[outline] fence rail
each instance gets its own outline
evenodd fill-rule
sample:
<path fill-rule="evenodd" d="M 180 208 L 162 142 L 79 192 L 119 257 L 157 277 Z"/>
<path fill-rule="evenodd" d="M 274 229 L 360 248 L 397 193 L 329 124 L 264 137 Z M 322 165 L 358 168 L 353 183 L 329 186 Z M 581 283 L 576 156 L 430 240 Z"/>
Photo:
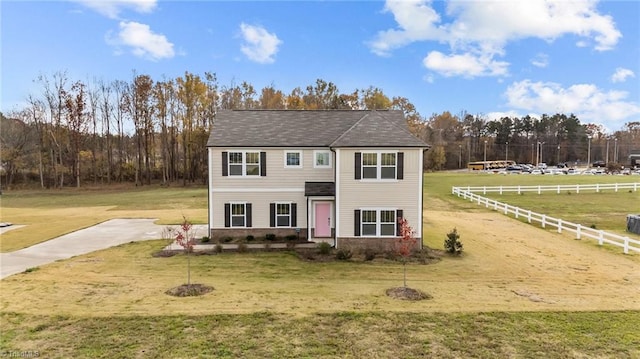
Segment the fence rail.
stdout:
<path fill-rule="evenodd" d="M 557 187 L 562 187 L 563 190 L 575 190 L 578 194 L 579 191 L 613 189 L 617 191 L 621 189 L 632 189 L 636 192 L 640 187 L 640 183 L 627 183 L 623 184 L 614 184 L 543 186 L 509 186 L 487 187 L 452 187 L 452 193 L 457 196 L 494 210 L 503 212 L 506 215 L 514 215 L 516 219 L 524 218 L 529 223 L 538 222 L 543 229 L 548 226 L 556 228 L 558 233 L 565 231 L 575 233 L 577 239 L 581 239 L 585 237 L 597 240 L 599 245 L 606 243 L 623 248 L 623 252 L 627 255 L 630 251 L 640 252 L 640 241 L 623 236 L 601 230 L 598 230 L 578 224 L 549 216 L 487 198 L 474 193 L 474 191 L 482 191 L 483 193 L 503 193 L 508 191 L 513 192 L 515 188 L 520 194 L 525 188 L 530 191 L 533 187 L 541 193 L 544 190 L 551 190 L 550 188 L 560 191 Z"/>
<path fill-rule="evenodd" d="M 577 193 L 588 191 L 593 191 L 598 192 L 606 190 L 612 190 L 617 193 L 620 190 L 629 190 L 638 191 L 640 188 L 640 182 L 634 182 L 630 183 L 595 184 L 560 185 L 548 185 L 526 186 L 479 186 L 473 187 L 469 186 L 465 187 L 452 187 L 452 193 L 455 194 L 454 190 L 458 189 L 474 193 L 481 193 L 485 194 L 490 193 L 497 193 L 501 194 L 511 192 L 516 192 L 520 194 L 524 192 L 536 192 L 540 194 L 544 192 L 554 191 L 559 194 L 559 193 L 567 191 L 574 191 Z"/>

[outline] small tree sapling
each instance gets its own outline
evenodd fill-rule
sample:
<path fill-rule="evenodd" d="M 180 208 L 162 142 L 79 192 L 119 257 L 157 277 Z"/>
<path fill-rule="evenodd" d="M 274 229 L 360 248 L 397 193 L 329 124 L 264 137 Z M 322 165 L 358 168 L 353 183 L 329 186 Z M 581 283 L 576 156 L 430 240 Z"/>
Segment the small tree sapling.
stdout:
<path fill-rule="evenodd" d="M 444 247 L 447 252 L 454 255 L 460 255 L 463 250 L 463 244 L 459 240 L 460 236 L 455 227 L 451 232 L 447 233 L 447 238 L 444 242 Z"/>
<path fill-rule="evenodd" d="M 408 259 L 411 255 L 415 247 L 417 241 L 414 237 L 415 233 L 413 229 L 405 218 L 398 218 L 398 224 L 400 227 L 400 237 L 398 237 L 395 243 L 395 249 L 396 253 L 400 256 L 403 264 L 403 279 L 404 287 L 407 288 L 406 277 L 406 263 Z"/>
<path fill-rule="evenodd" d="M 185 253 L 187 257 L 188 264 L 187 277 L 187 286 L 190 286 L 190 255 L 193 251 L 195 243 L 195 231 L 192 231 L 192 223 L 188 221 L 186 217 L 183 216 L 183 222 L 180 227 L 176 232 L 175 239 L 178 244 L 183 248 Z"/>

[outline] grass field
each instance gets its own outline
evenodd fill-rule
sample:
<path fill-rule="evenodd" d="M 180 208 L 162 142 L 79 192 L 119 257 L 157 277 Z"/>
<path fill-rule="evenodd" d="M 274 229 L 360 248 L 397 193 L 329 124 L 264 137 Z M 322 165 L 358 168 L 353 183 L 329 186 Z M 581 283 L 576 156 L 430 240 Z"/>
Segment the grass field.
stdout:
<path fill-rule="evenodd" d="M 207 191 L 205 187 L 180 187 L 162 188 L 158 186 L 136 187 L 113 186 L 115 187 L 52 190 L 18 191 L 5 191 L 2 195 L 2 210 L 0 214 L 0 221 L 26 225 L 26 227 L 5 233 L 0 238 L 0 252 L 10 252 L 114 218 L 157 218 L 159 224 L 170 224 L 181 223 L 183 214 L 194 223 L 207 223 Z"/>
<path fill-rule="evenodd" d="M 438 264 L 408 266 L 408 284 L 434 295 L 433 301 L 408 302 L 386 298 L 384 289 L 402 284 L 402 265 L 384 260 L 362 263 L 336 262 L 319 263 L 302 261 L 286 252 L 231 254 L 192 257 L 192 280 L 216 287 L 213 292 L 197 298 L 173 298 L 163 292 L 186 281 L 186 261 L 183 255 L 163 259 L 151 256 L 165 244 L 161 240 L 132 243 L 58 262 L 0 281 L 0 354 L 37 351 L 41 357 L 54 358 L 212 358 L 305 358 L 412 358 L 425 357 L 452 358 L 640 358 L 640 298 L 636 298 L 640 284 L 640 256 L 626 256 L 583 242 L 567 240 L 450 195 L 450 185 L 508 185 L 519 179 L 521 184 L 548 184 L 566 180 L 568 176 L 493 176 L 440 173 L 425 175 L 426 244 L 441 249 L 444 233 L 456 224 L 466 248 L 463 258 L 444 257 Z M 69 211 L 88 221 L 87 208 L 104 208 L 105 216 L 127 213 L 132 217 L 164 212 L 166 222 L 182 216 L 178 211 L 192 210 L 206 217 L 206 189 L 146 189 L 71 192 L 75 197 L 60 192 L 3 194 L 3 216 L 30 212 Z M 524 195 L 522 204 L 537 206 L 533 195 Z M 571 176 L 574 181 L 595 181 L 595 177 Z M 601 177 L 596 182 L 626 179 L 630 177 Z M 603 214 L 611 208 L 596 206 Z M 555 250 L 551 252 L 541 247 L 544 243 Z"/>

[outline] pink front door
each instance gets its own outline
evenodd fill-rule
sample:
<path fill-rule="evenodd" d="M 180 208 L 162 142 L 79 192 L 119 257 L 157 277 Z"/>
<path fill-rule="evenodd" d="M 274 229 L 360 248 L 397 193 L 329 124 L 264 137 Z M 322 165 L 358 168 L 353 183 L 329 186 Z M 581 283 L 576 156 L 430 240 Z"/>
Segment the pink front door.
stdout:
<path fill-rule="evenodd" d="M 331 237 L 331 203 L 325 202 L 319 202 L 315 204 L 315 233 L 314 237 Z"/>

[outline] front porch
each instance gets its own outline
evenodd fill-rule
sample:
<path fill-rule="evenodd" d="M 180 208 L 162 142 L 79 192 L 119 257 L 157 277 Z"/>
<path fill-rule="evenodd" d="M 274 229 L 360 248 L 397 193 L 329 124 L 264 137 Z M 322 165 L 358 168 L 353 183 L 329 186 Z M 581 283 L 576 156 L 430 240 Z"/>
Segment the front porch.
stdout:
<path fill-rule="evenodd" d="M 328 243 L 335 247 L 336 242 L 335 237 L 336 232 L 335 227 L 335 182 L 305 182 L 305 195 L 307 198 L 307 212 L 308 234 L 308 240 L 312 242 L 319 243 L 323 242 Z"/>

